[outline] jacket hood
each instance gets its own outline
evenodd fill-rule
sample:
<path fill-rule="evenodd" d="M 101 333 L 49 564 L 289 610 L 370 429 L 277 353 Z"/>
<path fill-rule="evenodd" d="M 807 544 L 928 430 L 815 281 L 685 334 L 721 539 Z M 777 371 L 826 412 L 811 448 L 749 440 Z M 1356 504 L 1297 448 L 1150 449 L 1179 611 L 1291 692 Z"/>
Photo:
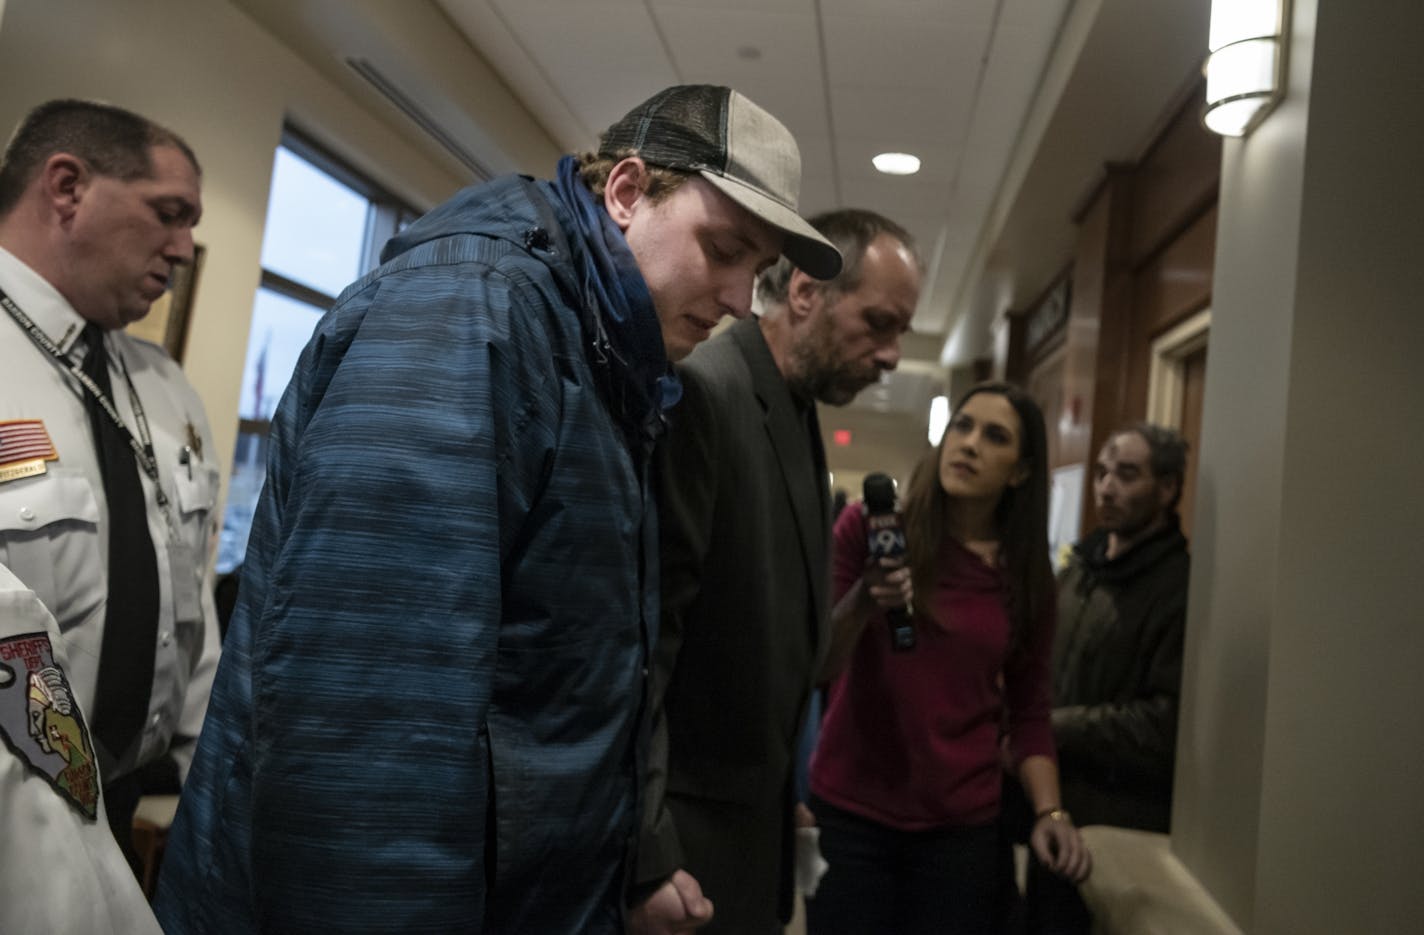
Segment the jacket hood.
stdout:
<path fill-rule="evenodd" d="M 575 246 L 562 233 L 570 224 L 548 183 L 525 176 L 510 175 L 464 189 L 390 239 L 382 250 L 380 259 L 383 264 L 425 243 L 454 235 L 473 235 L 505 240 L 547 267 L 563 291 L 576 298 L 581 294 L 571 270 L 577 268 Z"/>
<path fill-rule="evenodd" d="M 388 241 L 381 254 L 382 265 L 416 249 L 449 238 L 480 237 L 507 242 L 516 253 L 545 267 L 570 308 L 578 315 L 595 373 L 610 408 L 634 447 L 650 448 L 666 428 L 665 407 L 674 403 L 681 392 L 671 392 L 663 385 L 669 372 L 656 313 L 631 253 L 624 248 L 626 266 L 633 280 L 622 291 L 607 288 L 596 277 L 617 275 L 616 261 L 610 273 L 610 249 L 588 238 L 596 236 L 595 224 L 577 215 L 556 183 L 512 174 L 463 190 Z M 572 173 L 571 157 L 564 158 L 559 171 Z M 641 290 L 641 300 L 627 298 Z"/>

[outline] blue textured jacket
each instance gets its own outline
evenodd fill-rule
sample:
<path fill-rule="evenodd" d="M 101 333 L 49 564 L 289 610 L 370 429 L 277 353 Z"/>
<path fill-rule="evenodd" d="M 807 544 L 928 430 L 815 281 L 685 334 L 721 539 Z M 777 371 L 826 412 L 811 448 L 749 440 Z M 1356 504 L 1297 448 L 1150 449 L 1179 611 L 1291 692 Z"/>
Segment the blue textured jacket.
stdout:
<path fill-rule="evenodd" d="M 657 621 L 656 522 L 646 477 L 648 411 L 619 412 L 621 371 L 606 351 L 570 252 L 584 250 L 550 185 L 511 177 L 465 191 L 390 242 L 384 265 L 347 289 L 318 326 L 273 420 L 268 476 L 253 525 L 242 584 L 193 768 L 169 841 L 157 909 L 168 932 L 470 932 L 557 933 L 621 931 L 619 892 L 637 807 L 649 623 Z"/>

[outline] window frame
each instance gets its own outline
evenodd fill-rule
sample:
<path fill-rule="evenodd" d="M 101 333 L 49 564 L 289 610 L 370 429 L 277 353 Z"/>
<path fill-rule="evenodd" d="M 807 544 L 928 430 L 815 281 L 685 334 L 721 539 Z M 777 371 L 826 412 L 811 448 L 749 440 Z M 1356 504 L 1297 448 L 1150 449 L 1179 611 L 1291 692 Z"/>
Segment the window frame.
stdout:
<path fill-rule="evenodd" d="M 277 149 L 273 151 L 274 178 L 277 153 L 282 147 L 368 202 L 358 277 L 379 265 L 381 252 L 388 240 L 422 213 L 405 200 L 361 173 L 352 161 L 340 156 L 288 121 L 283 126 Z M 339 297 L 299 282 L 260 265 L 259 291 L 253 293 L 253 314 L 261 290 L 308 307 L 322 316 L 333 307 Z M 264 466 L 272 422 L 267 418 L 244 418 L 239 416 L 232 457 L 233 479 L 244 466 Z M 229 532 L 242 531 L 243 542 L 250 531 L 251 515 L 242 516 L 246 499 L 234 509 L 232 496 L 224 506 L 221 524 L 221 540 L 216 561 L 221 563 L 227 552 Z M 249 361 L 244 357 L 242 378 L 245 384 Z M 242 554 L 234 554 L 236 564 L 229 567 L 241 567 Z M 264 217 L 263 243 L 268 234 Z M 253 505 L 258 488 L 253 488 Z"/>
<path fill-rule="evenodd" d="M 393 194 L 291 122 L 283 124 L 279 145 L 367 200 L 369 205 L 363 238 L 362 275 L 380 264 L 380 252 L 387 241 L 401 229 L 401 225 L 420 216 L 420 212 L 407 201 Z M 335 304 L 338 297 L 295 281 L 264 266 L 260 268 L 260 288 L 318 309 L 323 314 Z M 270 420 L 239 418 L 238 433 L 264 437 L 270 432 Z"/>

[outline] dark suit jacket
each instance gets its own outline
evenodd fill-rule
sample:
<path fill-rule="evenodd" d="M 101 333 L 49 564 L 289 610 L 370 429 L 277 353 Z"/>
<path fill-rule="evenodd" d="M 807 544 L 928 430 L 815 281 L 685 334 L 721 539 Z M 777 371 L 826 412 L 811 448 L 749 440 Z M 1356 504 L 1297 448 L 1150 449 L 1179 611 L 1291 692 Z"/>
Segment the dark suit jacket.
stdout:
<path fill-rule="evenodd" d="M 638 876 L 644 883 L 664 878 L 680 865 L 693 874 L 716 905 L 714 923 L 703 932 L 778 932 L 792 911 L 792 786 L 798 737 L 828 628 L 829 522 L 828 477 L 813 403 L 793 400 L 755 319 L 741 322 L 705 344 L 679 369 L 685 392 L 659 456 L 663 607 L 654 684 L 664 703 L 655 734 Z"/>

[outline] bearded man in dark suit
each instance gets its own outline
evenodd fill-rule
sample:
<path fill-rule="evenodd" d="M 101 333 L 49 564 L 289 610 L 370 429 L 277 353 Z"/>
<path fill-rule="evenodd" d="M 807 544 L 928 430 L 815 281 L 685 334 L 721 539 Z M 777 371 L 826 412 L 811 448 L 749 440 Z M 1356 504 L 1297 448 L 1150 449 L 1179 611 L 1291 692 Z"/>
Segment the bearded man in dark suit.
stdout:
<path fill-rule="evenodd" d="M 705 932 L 779 933 L 793 912 L 793 774 L 798 736 L 827 645 L 830 507 L 828 476 L 815 403 L 843 405 L 899 362 L 899 342 L 916 308 L 922 271 L 911 237 L 900 226 L 871 212 L 841 209 L 810 220 L 844 254 L 843 272 L 833 280 L 819 281 L 781 260 L 758 280 L 761 317 L 740 322 L 707 342 L 678 368 L 685 392 L 657 462 L 661 517 L 663 615 L 656 658 L 655 691 L 661 700 L 633 900 L 680 874 L 694 876 L 717 909 Z"/>

